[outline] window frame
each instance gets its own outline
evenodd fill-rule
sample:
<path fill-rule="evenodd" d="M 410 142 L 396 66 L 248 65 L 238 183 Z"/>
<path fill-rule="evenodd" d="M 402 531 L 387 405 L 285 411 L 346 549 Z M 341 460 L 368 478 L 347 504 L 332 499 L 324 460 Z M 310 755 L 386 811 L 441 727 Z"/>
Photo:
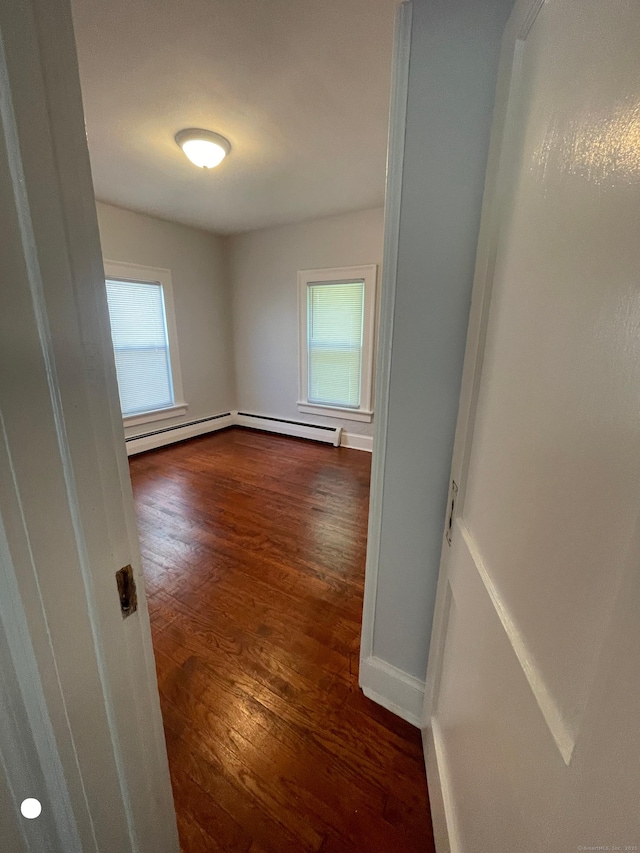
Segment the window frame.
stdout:
<path fill-rule="evenodd" d="M 373 385 L 375 338 L 377 264 L 334 268 L 303 270 L 298 272 L 299 376 L 299 396 L 297 404 L 299 412 L 310 414 L 321 414 L 330 417 L 367 422 L 371 422 L 373 417 Z M 363 333 L 360 403 L 358 408 L 327 405 L 308 401 L 308 285 L 349 283 L 363 281 L 364 287 Z"/>
<path fill-rule="evenodd" d="M 173 402 L 171 406 L 122 416 L 124 427 L 133 427 L 156 421 L 165 420 L 181 416 L 187 412 L 188 406 L 184 394 L 180 361 L 171 270 L 144 266 L 132 263 L 104 259 L 103 263 L 104 267 L 105 279 L 136 283 L 159 284 L 162 289 L 173 394 Z"/>

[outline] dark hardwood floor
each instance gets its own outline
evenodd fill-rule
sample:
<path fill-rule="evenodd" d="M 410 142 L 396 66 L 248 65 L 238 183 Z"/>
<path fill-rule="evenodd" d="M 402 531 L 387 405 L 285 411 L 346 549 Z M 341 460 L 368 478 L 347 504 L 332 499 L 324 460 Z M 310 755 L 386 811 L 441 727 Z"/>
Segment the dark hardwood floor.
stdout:
<path fill-rule="evenodd" d="M 363 696 L 357 684 L 366 536 L 370 458 L 368 453 L 234 428 L 131 458 L 131 468 L 173 788 L 183 853 L 209 851 L 264 853 L 434 851 L 419 732 Z"/>

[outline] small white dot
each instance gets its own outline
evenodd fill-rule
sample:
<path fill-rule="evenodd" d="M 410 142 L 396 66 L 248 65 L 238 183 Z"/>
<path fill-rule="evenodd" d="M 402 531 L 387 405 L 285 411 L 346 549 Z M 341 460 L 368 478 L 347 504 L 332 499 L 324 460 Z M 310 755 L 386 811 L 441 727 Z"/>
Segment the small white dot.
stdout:
<path fill-rule="evenodd" d="M 27 798 L 22 802 L 20 807 L 23 817 L 30 819 L 35 819 L 41 814 L 42 808 L 40 801 L 34 798 Z"/>

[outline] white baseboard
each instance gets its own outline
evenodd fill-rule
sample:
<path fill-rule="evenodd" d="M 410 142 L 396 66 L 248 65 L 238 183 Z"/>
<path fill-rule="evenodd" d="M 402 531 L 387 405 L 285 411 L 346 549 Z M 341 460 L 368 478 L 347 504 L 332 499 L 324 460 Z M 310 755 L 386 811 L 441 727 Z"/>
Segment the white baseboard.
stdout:
<path fill-rule="evenodd" d="M 234 425 L 235 421 L 232 412 L 198 421 L 186 425 L 150 432 L 144 435 L 129 437 L 126 441 L 127 455 L 130 456 L 145 451 L 229 427 Z"/>
<path fill-rule="evenodd" d="M 461 853 L 455 810 L 445 752 L 441 734 L 437 721 L 433 718 L 428 726 L 423 731 L 423 743 L 435 846 L 438 853 Z"/>
<path fill-rule="evenodd" d="M 361 661 L 359 683 L 366 696 L 402 718 L 416 727 L 420 727 L 424 695 L 424 682 L 387 663 L 376 657 L 370 656 Z"/>
<path fill-rule="evenodd" d="M 340 445 L 346 447 L 372 453 L 373 449 L 373 436 L 362 435 L 353 433 L 348 433 L 343 430 L 341 436 Z"/>

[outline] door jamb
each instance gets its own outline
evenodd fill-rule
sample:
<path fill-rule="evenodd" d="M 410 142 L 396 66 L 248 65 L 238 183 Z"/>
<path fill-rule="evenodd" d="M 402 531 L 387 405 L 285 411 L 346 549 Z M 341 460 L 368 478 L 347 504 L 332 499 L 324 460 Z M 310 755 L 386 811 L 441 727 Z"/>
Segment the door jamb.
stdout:
<path fill-rule="evenodd" d="M 399 238 L 406 127 L 412 16 L 412 1 L 406 0 L 397 7 L 395 20 L 388 141 L 386 191 L 385 195 L 383 265 L 381 279 L 374 404 L 376 408 L 375 446 L 372 461 L 363 611 L 360 657 L 360 673 L 364 670 L 363 664 L 374 655 L 374 628 L 381 540 L 381 531 L 383 508 L 383 487 L 388 426 L 390 378 L 393 342 L 393 330 L 398 264 Z"/>

